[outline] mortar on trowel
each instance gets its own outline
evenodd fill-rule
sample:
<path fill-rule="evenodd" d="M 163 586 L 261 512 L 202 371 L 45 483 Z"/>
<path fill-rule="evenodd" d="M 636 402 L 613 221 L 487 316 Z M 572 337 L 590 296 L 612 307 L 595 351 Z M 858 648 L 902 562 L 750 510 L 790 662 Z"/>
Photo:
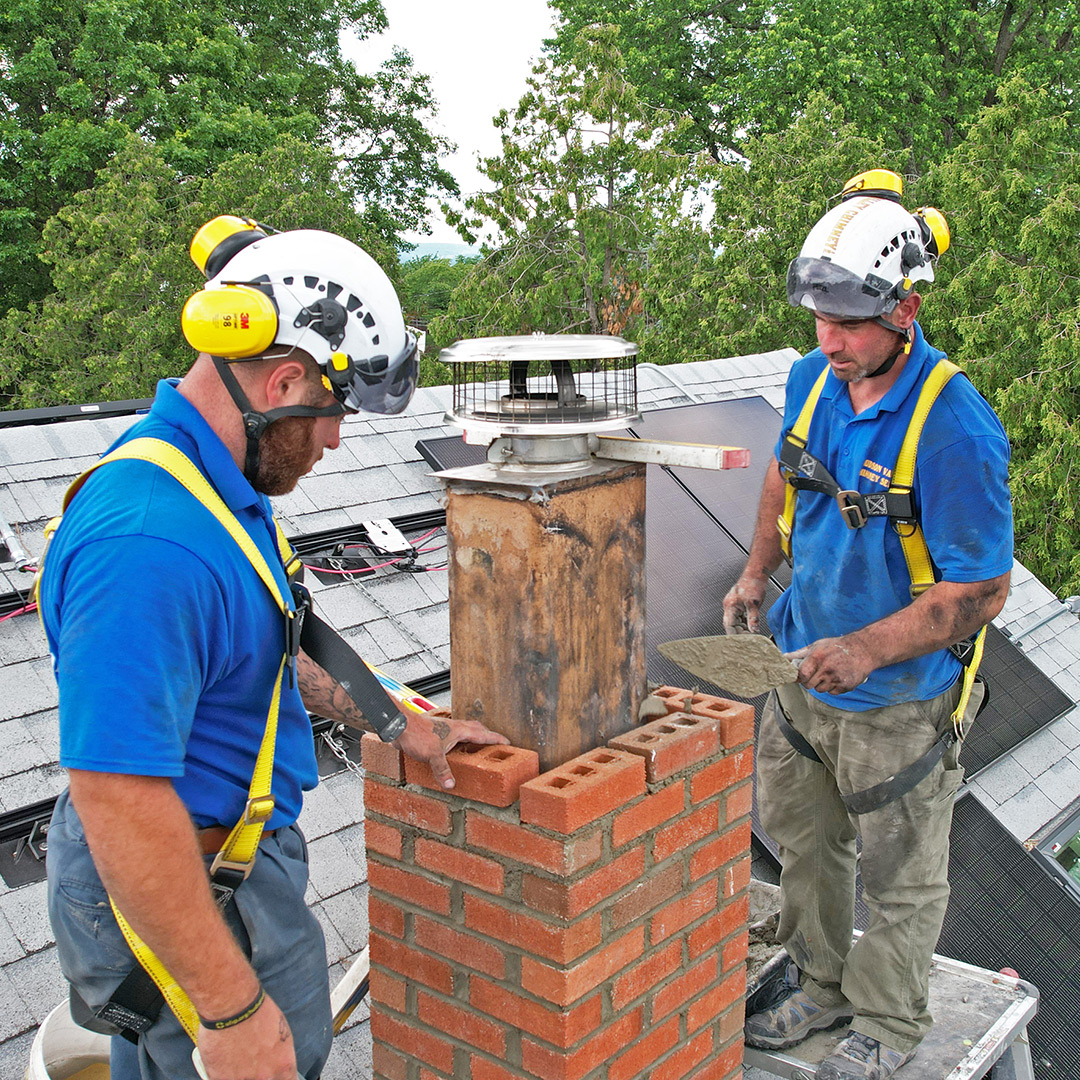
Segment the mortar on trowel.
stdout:
<path fill-rule="evenodd" d="M 769 638 L 755 634 L 736 634 L 683 639 L 660 644 L 658 648 L 662 655 L 694 675 L 738 697 L 752 698 L 777 687 L 797 680 L 798 666 L 785 656 Z"/>

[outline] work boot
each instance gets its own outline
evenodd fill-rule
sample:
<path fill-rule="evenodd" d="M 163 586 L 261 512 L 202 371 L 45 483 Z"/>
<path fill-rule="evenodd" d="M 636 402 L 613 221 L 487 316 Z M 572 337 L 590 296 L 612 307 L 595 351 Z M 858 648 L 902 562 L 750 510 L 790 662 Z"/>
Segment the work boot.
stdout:
<path fill-rule="evenodd" d="M 801 989 L 799 969 L 791 963 L 780 987 L 768 1007 L 747 1017 L 744 1032 L 746 1044 L 755 1048 L 780 1049 L 797 1044 L 817 1031 L 835 1028 L 853 1020 L 853 1010 L 847 1002 L 829 1008 L 818 1005 Z"/>
<path fill-rule="evenodd" d="M 835 1051 L 821 1063 L 817 1072 L 817 1080 L 886 1080 L 905 1064 L 915 1058 L 916 1050 L 906 1054 L 885 1046 L 876 1039 L 853 1031 L 840 1043 Z"/>

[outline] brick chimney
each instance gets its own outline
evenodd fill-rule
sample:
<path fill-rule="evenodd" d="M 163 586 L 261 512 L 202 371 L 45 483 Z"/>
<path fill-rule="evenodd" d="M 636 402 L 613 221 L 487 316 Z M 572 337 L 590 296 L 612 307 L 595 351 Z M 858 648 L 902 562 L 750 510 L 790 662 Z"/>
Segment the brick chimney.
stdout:
<path fill-rule="evenodd" d="M 668 687 L 660 691 L 670 715 L 638 727 L 541 774 L 536 751 L 509 746 L 459 747 L 449 755 L 458 784 L 450 794 L 437 788 L 429 771 L 371 736 L 364 736 L 366 839 L 369 869 L 370 988 L 374 1075 L 377 1080 L 696 1080 L 740 1077 L 747 940 L 753 707 Z"/>

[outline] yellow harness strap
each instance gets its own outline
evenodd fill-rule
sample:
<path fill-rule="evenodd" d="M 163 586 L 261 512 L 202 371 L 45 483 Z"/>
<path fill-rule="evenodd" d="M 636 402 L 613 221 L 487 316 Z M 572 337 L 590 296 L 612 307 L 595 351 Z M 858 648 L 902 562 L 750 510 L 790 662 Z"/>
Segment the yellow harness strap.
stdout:
<path fill-rule="evenodd" d="M 292 620 L 297 616 L 253 540 L 203 475 L 181 451 L 167 442 L 151 438 L 139 438 L 123 445 L 101 459 L 77 478 L 68 489 L 63 502 L 64 510 L 91 473 L 111 461 L 132 459 L 148 461 L 166 470 L 212 513 L 237 543 L 287 619 Z M 273 812 L 272 777 L 281 691 L 288 656 L 284 652 L 275 681 L 263 736 L 257 756 L 244 813 L 230 833 L 210 868 L 211 876 L 221 867 L 238 872 L 246 878 L 252 869 L 265 824 Z M 110 903 L 118 924 L 137 959 L 161 991 L 165 1000 L 193 1041 L 197 1039 L 199 1020 L 191 1001 L 153 952 L 131 927 L 110 897 Z M 290 563 L 299 561 L 275 520 L 278 541 L 286 571 L 291 577 Z"/>
<path fill-rule="evenodd" d="M 788 437 L 793 442 L 801 449 L 806 449 L 810 424 L 829 370 L 828 363 L 814 384 Z M 786 483 L 786 489 L 784 510 L 777 520 L 777 526 L 780 533 L 782 551 L 789 562 L 792 556 L 791 546 L 798 491 L 791 483 Z"/>
<path fill-rule="evenodd" d="M 946 384 L 961 369 L 943 357 L 934 367 L 922 386 L 897 459 L 890 485 L 890 491 L 900 494 L 909 494 L 913 488 L 918 446 L 923 428 L 933 405 Z M 911 580 L 910 592 L 913 599 L 935 584 L 932 562 L 921 526 L 916 521 L 907 533 L 897 530 Z M 960 702 L 951 717 L 958 738 L 963 738 L 963 717 L 969 701 L 983 653 L 986 631 L 985 625 L 976 637 L 972 656 L 964 671 Z M 814 384 L 787 439 L 802 449 L 807 445 L 810 424 L 829 370 L 828 363 Z M 777 520 L 783 553 L 790 559 L 797 495 L 797 490 L 789 481 L 786 486 L 784 511 Z"/>

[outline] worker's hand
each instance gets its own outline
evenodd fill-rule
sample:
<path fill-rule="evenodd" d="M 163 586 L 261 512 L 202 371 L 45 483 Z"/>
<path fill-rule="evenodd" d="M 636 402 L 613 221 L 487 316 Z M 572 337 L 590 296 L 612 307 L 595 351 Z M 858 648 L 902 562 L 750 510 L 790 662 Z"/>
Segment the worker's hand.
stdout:
<path fill-rule="evenodd" d="M 784 655 L 799 664 L 798 681 L 809 689 L 832 694 L 844 694 L 862 683 L 878 665 L 870 654 L 859 642 L 855 634 L 841 637 L 820 639 L 807 647 Z"/>
<path fill-rule="evenodd" d="M 247 1020 L 221 1032 L 200 1025 L 197 1045 L 208 1080 L 251 1080 L 254 1076 L 264 1080 L 297 1080 L 298 1073 L 292 1035 L 286 1017 L 268 995 L 256 1012 Z"/>
<path fill-rule="evenodd" d="M 462 742 L 478 744 L 506 744 L 509 740 L 504 736 L 489 729 L 479 721 L 459 721 L 425 713 L 415 713 L 410 711 L 405 713 L 407 724 L 406 730 L 395 742 L 402 751 L 414 760 L 428 762 L 437 783 L 446 789 L 452 789 L 456 785 L 446 758 L 446 752 Z"/>
<path fill-rule="evenodd" d="M 758 633 L 760 607 L 764 598 L 766 587 L 766 579 L 751 575 L 744 573 L 726 595 L 723 602 L 724 613 L 723 618 L 725 634 Z"/>

